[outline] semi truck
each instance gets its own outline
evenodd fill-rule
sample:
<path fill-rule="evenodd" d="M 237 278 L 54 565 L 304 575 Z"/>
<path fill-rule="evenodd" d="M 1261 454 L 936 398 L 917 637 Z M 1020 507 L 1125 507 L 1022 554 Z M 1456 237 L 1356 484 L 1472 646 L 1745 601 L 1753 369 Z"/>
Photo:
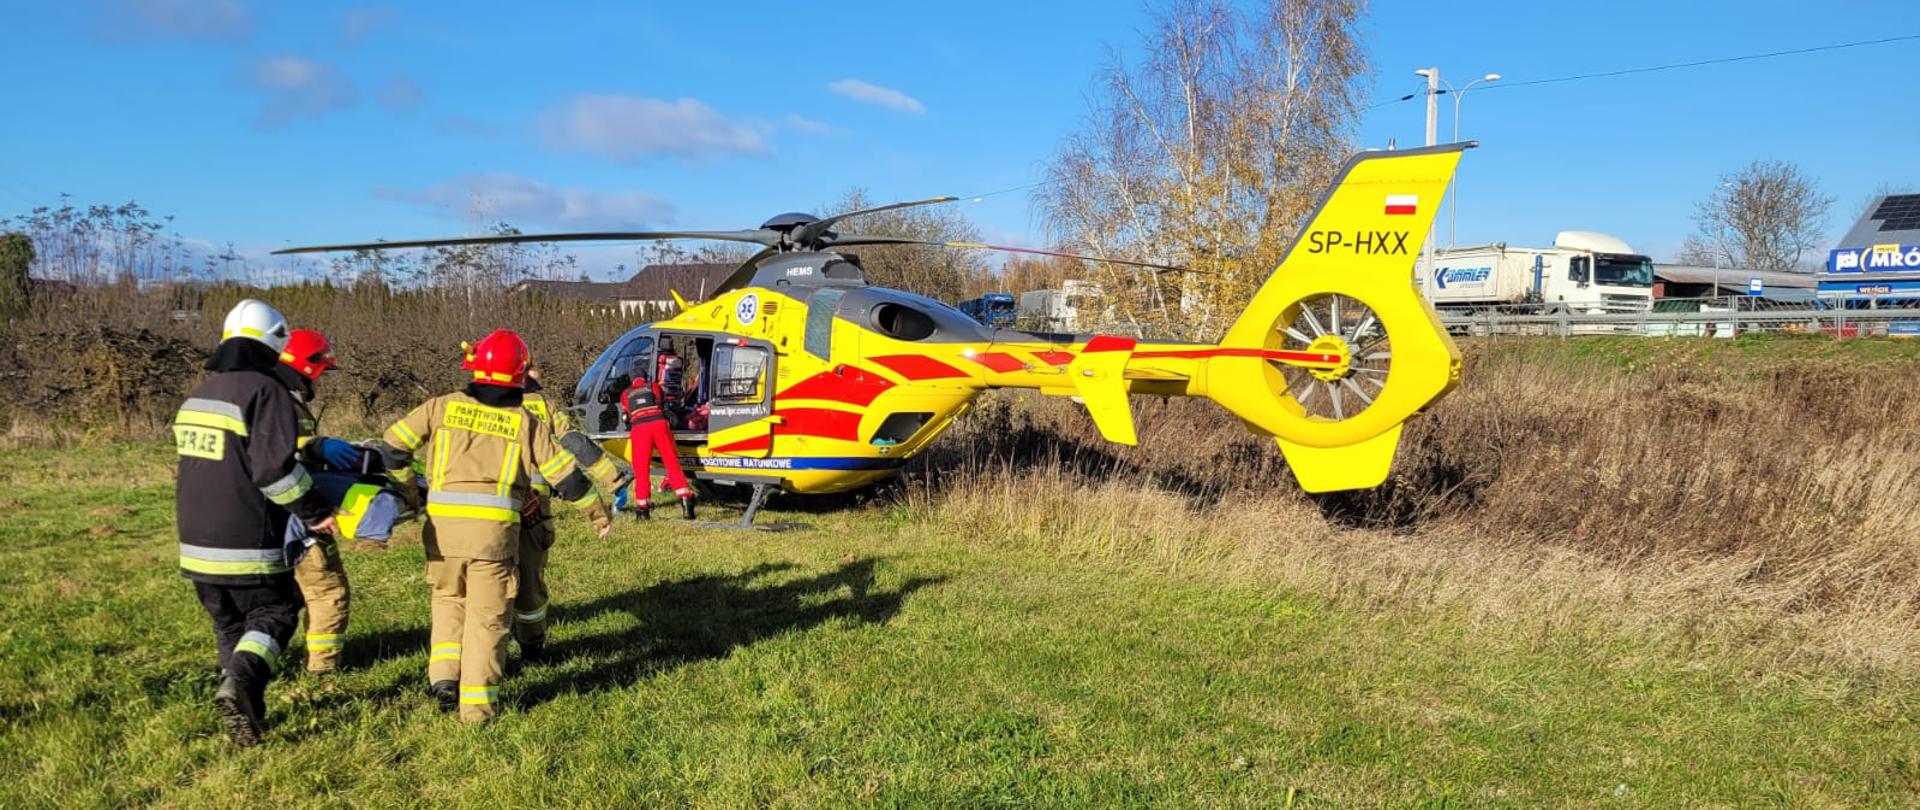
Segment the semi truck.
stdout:
<path fill-rule="evenodd" d="M 1008 293 L 988 293 L 980 297 L 961 302 L 955 307 L 982 325 L 993 327 L 1012 327 L 1018 314 L 1014 297 Z"/>
<path fill-rule="evenodd" d="M 1505 243 L 1435 250 L 1431 266 L 1421 261 L 1415 284 L 1443 314 L 1461 314 L 1492 311 L 1513 313 L 1586 314 L 1647 312 L 1652 309 L 1654 274 L 1651 258 L 1634 252 L 1624 241 L 1609 235 L 1587 231 L 1561 231 L 1550 248 L 1513 247 Z"/>
<path fill-rule="evenodd" d="M 1096 322 L 1111 316 L 1111 308 L 1104 304 L 1104 289 L 1097 283 L 1078 280 L 1065 280 L 1060 289 L 1035 290 L 1022 293 L 1018 300 L 1018 321 L 1026 328 L 1048 332 L 1078 332 L 1091 329 Z"/>

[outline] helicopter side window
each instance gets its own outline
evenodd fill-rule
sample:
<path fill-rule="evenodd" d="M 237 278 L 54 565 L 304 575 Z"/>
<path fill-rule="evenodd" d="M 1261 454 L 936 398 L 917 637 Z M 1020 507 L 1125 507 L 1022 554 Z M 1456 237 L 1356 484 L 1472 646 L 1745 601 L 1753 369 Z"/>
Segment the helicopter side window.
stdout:
<path fill-rule="evenodd" d="M 845 291 L 839 288 L 823 287 L 816 292 L 809 303 L 804 335 L 804 347 L 807 352 L 823 360 L 831 360 L 831 342 L 834 317 Z"/>
<path fill-rule="evenodd" d="M 767 368 L 768 352 L 762 348 L 729 344 L 716 345 L 713 354 L 713 400 L 720 404 L 734 404 L 757 403 L 764 398 L 765 373 Z"/>
<path fill-rule="evenodd" d="M 911 307 L 893 302 L 879 304 L 874 310 L 872 317 L 876 329 L 883 334 L 900 340 L 917 341 L 932 336 L 936 330 L 936 323 L 929 315 Z"/>

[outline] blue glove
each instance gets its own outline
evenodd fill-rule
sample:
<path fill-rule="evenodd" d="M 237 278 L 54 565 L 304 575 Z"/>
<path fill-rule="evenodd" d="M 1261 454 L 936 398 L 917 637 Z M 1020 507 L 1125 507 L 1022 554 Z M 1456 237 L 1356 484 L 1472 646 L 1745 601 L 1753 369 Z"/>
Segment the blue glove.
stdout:
<path fill-rule="evenodd" d="M 332 438 L 320 439 L 320 455 L 331 466 L 345 470 L 356 470 L 360 464 L 362 455 L 359 448 L 343 440 Z"/>

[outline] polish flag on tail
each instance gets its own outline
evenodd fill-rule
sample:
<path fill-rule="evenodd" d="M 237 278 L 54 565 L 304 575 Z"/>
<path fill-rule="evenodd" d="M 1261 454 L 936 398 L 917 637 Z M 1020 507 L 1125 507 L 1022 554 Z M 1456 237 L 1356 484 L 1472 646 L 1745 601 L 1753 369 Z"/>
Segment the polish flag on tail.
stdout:
<path fill-rule="evenodd" d="M 1388 195 L 1385 199 L 1384 213 L 1388 215 L 1414 215 L 1417 211 L 1418 195 Z"/>

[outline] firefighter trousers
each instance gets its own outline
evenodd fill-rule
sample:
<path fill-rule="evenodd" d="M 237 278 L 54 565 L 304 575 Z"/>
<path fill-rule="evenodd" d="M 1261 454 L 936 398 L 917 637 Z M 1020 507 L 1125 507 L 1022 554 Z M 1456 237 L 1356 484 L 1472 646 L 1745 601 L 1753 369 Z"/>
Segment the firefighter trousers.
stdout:
<path fill-rule="evenodd" d="M 432 589 L 429 682 L 457 681 L 459 685 L 459 714 L 464 721 L 483 722 L 498 715 L 499 685 L 503 678 L 516 588 L 516 561 L 430 556 L 427 561 L 427 577 Z"/>
<path fill-rule="evenodd" d="M 295 568 L 294 575 L 306 603 L 306 667 L 309 672 L 321 673 L 334 671 L 338 669 L 349 618 L 350 598 L 349 583 L 338 542 L 333 537 L 321 535 Z"/>
<path fill-rule="evenodd" d="M 301 592 L 290 574 L 279 574 L 263 585 L 223 585 L 194 581 L 196 593 L 212 622 L 218 648 L 218 660 L 223 671 L 237 680 L 250 692 L 256 706 L 263 706 L 265 687 L 278 666 L 280 656 L 296 630 L 302 602 Z"/>
<path fill-rule="evenodd" d="M 521 646 L 523 654 L 529 645 L 537 647 L 545 644 L 549 595 L 544 575 L 550 549 L 555 541 L 556 532 L 553 518 L 549 515 L 540 515 L 523 525 L 517 568 L 518 585 L 513 604 L 514 613 L 513 637 Z"/>
<path fill-rule="evenodd" d="M 650 472 L 652 456 L 657 449 L 666 473 L 666 480 L 680 499 L 690 498 L 692 494 L 679 462 L 676 446 L 667 420 L 640 421 L 630 428 L 630 458 L 635 475 L 633 507 L 641 509 L 649 508 L 652 483 Z"/>

